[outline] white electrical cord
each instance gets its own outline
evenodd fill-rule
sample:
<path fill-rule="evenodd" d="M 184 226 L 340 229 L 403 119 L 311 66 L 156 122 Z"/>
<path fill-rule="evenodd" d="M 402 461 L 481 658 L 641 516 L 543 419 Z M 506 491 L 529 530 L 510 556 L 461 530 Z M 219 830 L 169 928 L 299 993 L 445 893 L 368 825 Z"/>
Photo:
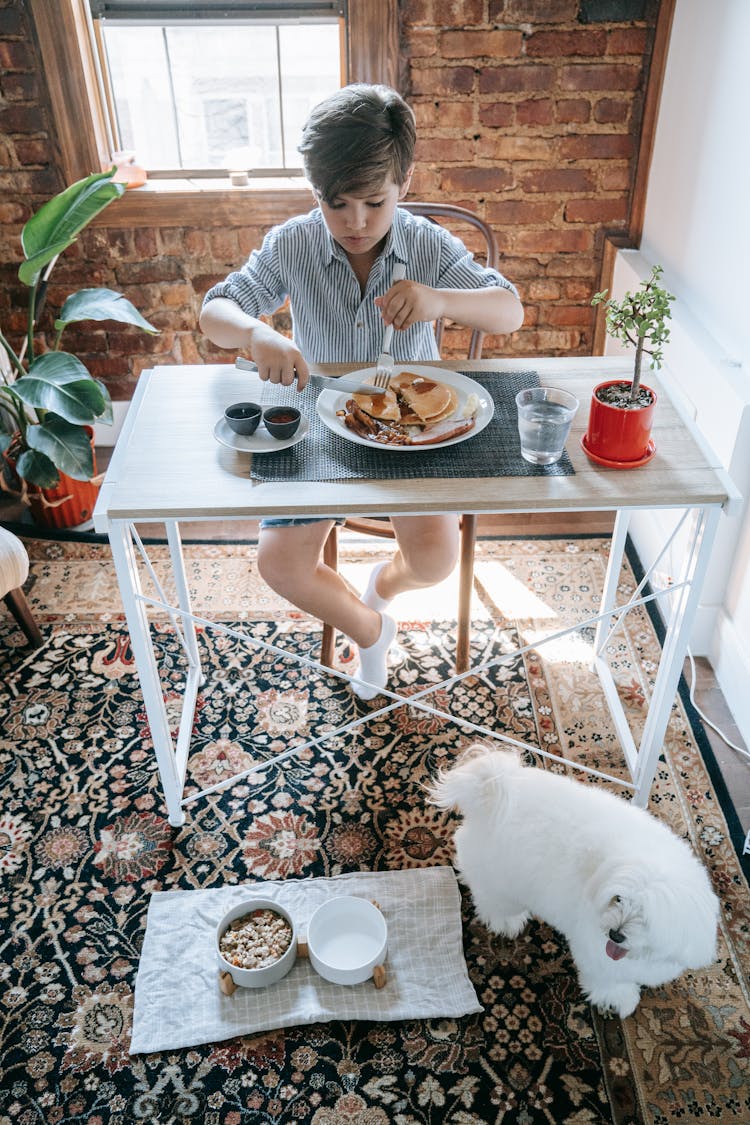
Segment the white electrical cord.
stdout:
<path fill-rule="evenodd" d="M 696 670 L 693 655 L 688 647 L 687 654 L 691 670 L 691 679 L 689 689 L 689 699 L 694 709 L 704 724 L 713 729 L 726 745 L 746 759 L 750 760 L 750 751 L 732 742 L 718 726 L 710 720 L 695 702 L 694 691 L 696 684 Z M 743 846 L 743 855 L 750 854 L 750 829 L 746 834 Z"/>
<path fill-rule="evenodd" d="M 694 709 L 704 723 L 716 732 L 725 744 L 730 748 L 749 760 L 750 760 L 750 751 L 733 743 L 717 725 L 709 719 L 696 703 L 694 696 L 694 692 L 696 684 L 696 672 L 694 659 L 691 651 L 688 647 L 687 654 L 691 669 L 691 679 L 689 693 L 690 701 Z"/>
<path fill-rule="evenodd" d="M 750 751 L 732 742 L 720 728 L 711 720 L 705 714 L 697 704 L 694 697 L 694 693 L 696 685 L 696 670 L 694 658 L 691 650 L 688 645 L 686 654 L 690 664 L 691 675 L 689 689 L 689 696 L 690 702 L 703 723 L 714 731 L 728 747 L 750 762 Z M 743 848 L 743 855 L 750 854 L 750 829 L 745 836 Z M 670 569 L 672 569 L 672 543 L 669 550 L 669 561 Z"/>

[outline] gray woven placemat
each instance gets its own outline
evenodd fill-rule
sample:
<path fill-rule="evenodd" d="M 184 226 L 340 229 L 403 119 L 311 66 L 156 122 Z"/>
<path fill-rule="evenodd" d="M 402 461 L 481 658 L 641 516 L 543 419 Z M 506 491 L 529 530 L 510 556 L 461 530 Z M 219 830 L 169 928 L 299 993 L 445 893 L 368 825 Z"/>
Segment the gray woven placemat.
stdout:
<path fill-rule="evenodd" d="M 567 453 L 556 463 L 546 466 L 534 466 L 521 457 L 516 417 L 515 395 L 524 388 L 539 385 L 538 373 L 531 371 L 490 373 L 462 372 L 483 386 L 491 395 L 495 404 L 494 416 L 484 430 L 464 442 L 417 452 L 399 453 L 380 445 L 364 446 L 333 433 L 319 418 L 315 406 L 319 389 L 310 385 L 295 400 L 311 424 L 306 440 L 286 450 L 252 457 L 251 477 L 261 482 L 299 481 L 326 481 L 342 479 L 412 479 L 460 477 L 570 475 L 574 470 Z"/>

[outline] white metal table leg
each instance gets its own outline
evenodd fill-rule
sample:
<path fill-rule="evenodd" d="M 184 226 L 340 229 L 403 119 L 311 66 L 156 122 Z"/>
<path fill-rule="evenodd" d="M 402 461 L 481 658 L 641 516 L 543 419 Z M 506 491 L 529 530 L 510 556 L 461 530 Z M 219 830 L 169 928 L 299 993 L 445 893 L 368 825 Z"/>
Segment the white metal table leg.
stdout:
<path fill-rule="evenodd" d="M 165 522 L 171 560 L 179 607 L 184 612 L 182 618 L 182 625 L 187 653 L 191 667 L 197 669 L 199 673 L 199 683 L 203 684 L 206 680 L 201 671 L 200 658 L 194 622 L 189 615 L 191 611 L 191 604 L 184 564 L 184 558 L 178 523 L 173 520 Z"/>
<path fill-rule="evenodd" d="M 638 752 L 636 770 L 633 778 L 635 785 L 634 803 L 645 807 L 655 775 L 672 706 L 674 702 L 705 575 L 710 558 L 721 511 L 718 507 L 696 509 L 691 541 L 689 545 L 681 579 L 684 584 L 675 593 L 676 601 L 669 616 L 662 654 Z"/>
<path fill-rule="evenodd" d="M 184 779 L 187 773 L 187 766 L 198 692 L 205 679 L 202 671 L 194 621 L 191 616 L 191 602 L 184 564 L 184 558 L 178 523 L 173 520 L 165 522 L 172 566 L 172 573 L 175 584 L 181 615 L 182 637 L 189 664 L 185 686 L 176 749 L 176 765 L 179 776 Z"/>
<path fill-rule="evenodd" d="M 130 530 L 130 524 L 125 521 L 112 521 L 109 530 L 109 538 L 137 670 L 166 804 L 170 826 L 179 827 L 185 823 L 185 814 L 182 807 L 183 780 L 176 759 L 145 606 L 141 599 L 142 592 Z"/>
<path fill-rule="evenodd" d="M 609 557 L 599 610 L 603 616 L 596 625 L 594 644 L 594 651 L 597 657 L 601 655 L 601 649 L 611 631 L 611 613 L 617 601 L 617 591 L 630 521 L 630 512 L 622 509 L 617 510 L 611 541 Z"/>

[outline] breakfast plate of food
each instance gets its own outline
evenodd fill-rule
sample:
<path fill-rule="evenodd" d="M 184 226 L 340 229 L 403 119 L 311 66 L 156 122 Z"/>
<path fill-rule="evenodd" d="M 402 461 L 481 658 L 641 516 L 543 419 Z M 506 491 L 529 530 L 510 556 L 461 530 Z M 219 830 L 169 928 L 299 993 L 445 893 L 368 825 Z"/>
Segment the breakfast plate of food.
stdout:
<path fill-rule="evenodd" d="M 488 391 L 475 381 L 458 372 L 419 365 L 397 365 L 385 394 L 345 393 L 327 389 L 319 394 L 316 406 L 320 419 L 333 432 L 358 444 L 379 446 L 402 452 L 441 448 L 467 440 L 483 430 L 494 416 L 494 403 Z M 375 367 L 351 372 L 351 378 L 360 380 L 364 384 L 371 383 L 375 376 Z"/>

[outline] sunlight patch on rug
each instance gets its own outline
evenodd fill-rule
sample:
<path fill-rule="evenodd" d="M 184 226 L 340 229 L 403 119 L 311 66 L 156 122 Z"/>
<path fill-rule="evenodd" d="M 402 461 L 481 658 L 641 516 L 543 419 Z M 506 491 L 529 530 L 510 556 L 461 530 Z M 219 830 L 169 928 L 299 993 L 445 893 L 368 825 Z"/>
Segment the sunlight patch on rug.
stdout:
<path fill-rule="evenodd" d="M 475 565 L 475 577 L 481 584 L 486 593 L 500 612 L 510 617 L 537 619 L 559 618 L 558 612 L 510 571 L 505 566 L 478 561 Z"/>

